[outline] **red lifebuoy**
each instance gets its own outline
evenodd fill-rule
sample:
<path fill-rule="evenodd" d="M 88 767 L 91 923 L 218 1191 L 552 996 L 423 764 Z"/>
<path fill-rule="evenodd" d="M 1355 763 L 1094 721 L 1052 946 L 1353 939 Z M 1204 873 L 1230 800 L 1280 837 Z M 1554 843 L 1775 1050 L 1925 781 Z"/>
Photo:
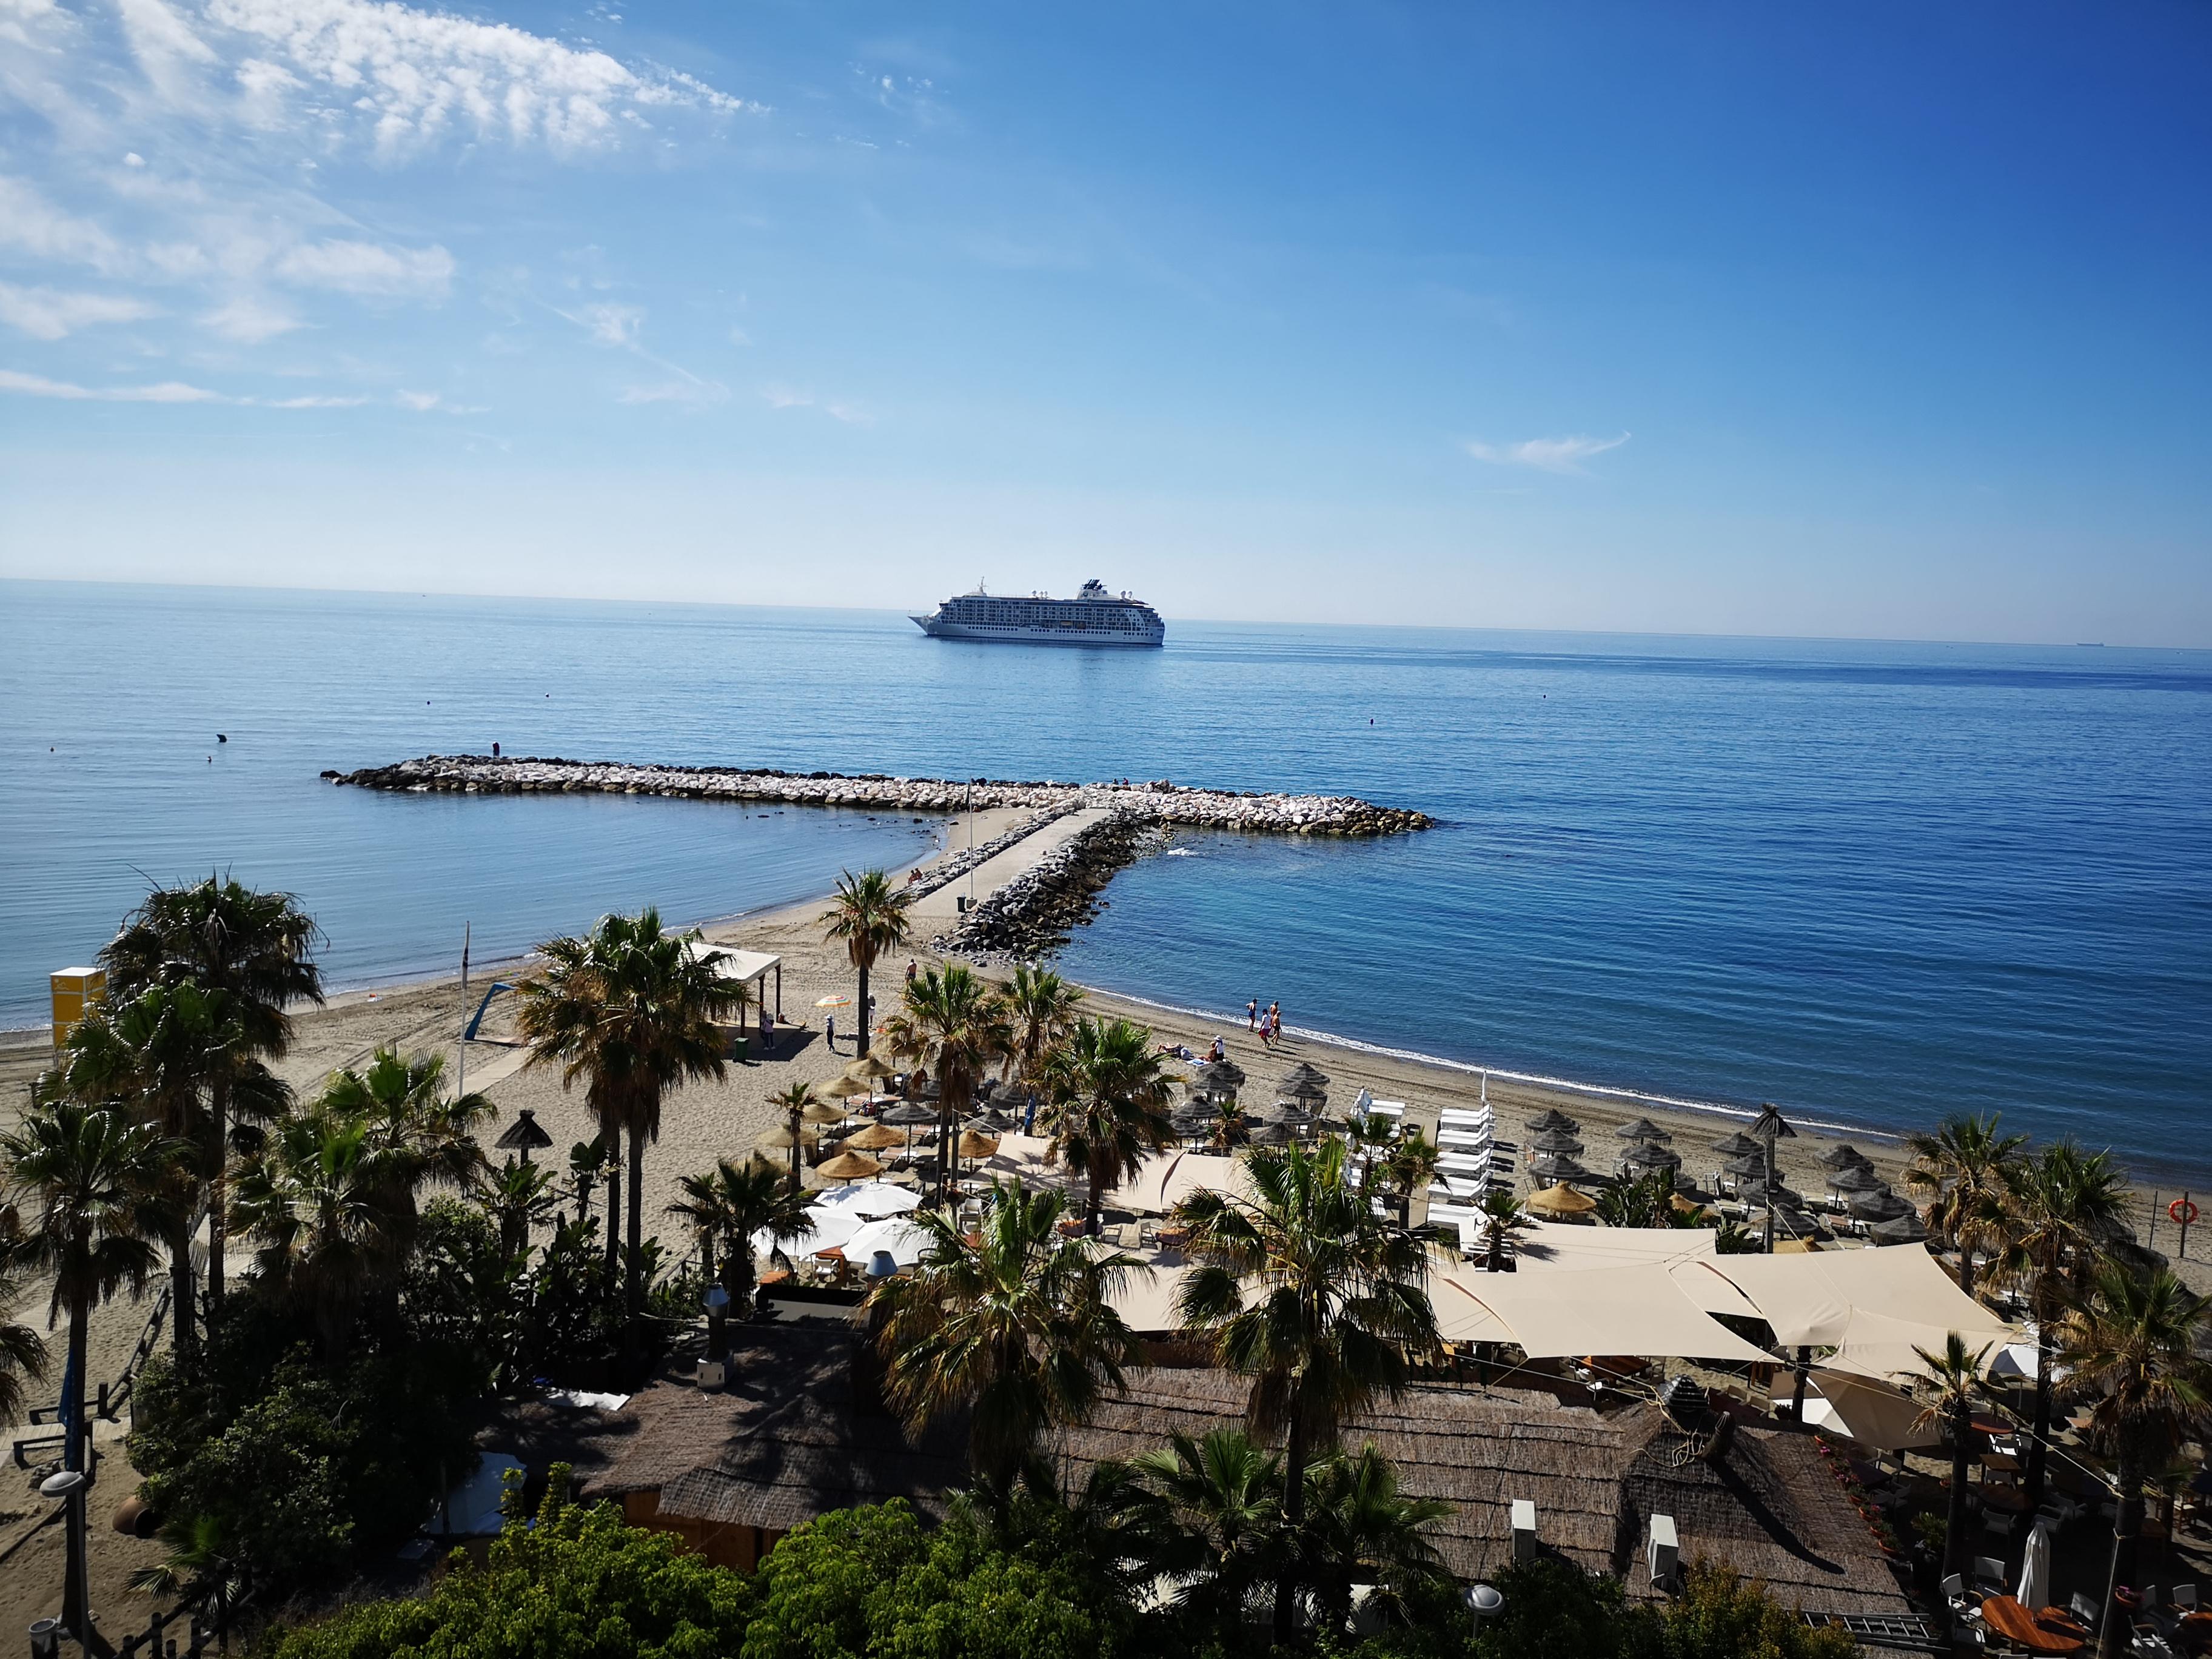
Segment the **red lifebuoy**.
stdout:
<path fill-rule="evenodd" d="M 2197 1221 L 2198 1213 L 2197 1206 L 2188 1199 L 2176 1199 L 2167 1206 L 2169 1217 L 2184 1227 L 2192 1224 Z"/>

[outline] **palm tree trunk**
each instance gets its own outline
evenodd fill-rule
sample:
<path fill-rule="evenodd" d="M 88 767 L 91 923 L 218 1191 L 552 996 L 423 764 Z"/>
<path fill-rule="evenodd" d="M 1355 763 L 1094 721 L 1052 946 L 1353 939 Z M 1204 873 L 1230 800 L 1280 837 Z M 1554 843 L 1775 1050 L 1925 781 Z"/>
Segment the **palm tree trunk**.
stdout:
<path fill-rule="evenodd" d="M 729 1310 L 740 1319 L 749 1318 L 751 1311 L 752 1254 L 750 1240 L 733 1237 L 722 1259 L 721 1268 L 723 1286 L 729 1297 Z M 714 1358 L 726 1359 L 728 1350 L 726 1327 L 725 1341 Z"/>
<path fill-rule="evenodd" d="M 197 1322 L 198 1280 L 189 1255 L 194 1218 L 187 1212 L 171 1230 L 168 1243 L 170 1258 L 173 1356 L 179 1372 L 188 1375 L 196 1370 L 198 1350 Z"/>
<path fill-rule="evenodd" d="M 866 1056 L 870 1049 L 869 969 L 871 963 L 865 959 L 857 962 L 858 981 L 856 1048 L 856 1060 Z"/>
<path fill-rule="evenodd" d="M 625 1307 L 633 1327 L 642 1318 L 644 1302 L 641 1219 L 645 1133 L 642 1125 L 633 1125 L 629 1138 L 628 1180 L 629 1212 L 627 1219 L 627 1260 L 624 1265 Z"/>
<path fill-rule="evenodd" d="M 2112 1554 L 2098 1651 L 2100 1659 L 2118 1659 L 2128 1650 L 2132 1637 L 2132 1621 L 2118 1602 L 2118 1589 L 2131 1582 L 2136 1568 L 2136 1545 L 2143 1513 L 2141 1460 L 2130 1449 L 2123 1446 L 2117 1470 L 2118 1490 Z"/>
<path fill-rule="evenodd" d="M 618 1156 L 607 1173 L 606 1233 L 605 1250 L 605 1268 L 610 1286 L 614 1283 L 618 1273 L 621 1254 L 620 1242 L 622 1203 L 621 1199 L 622 1176 Z M 619 1147 L 620 1140 L 617 1130 L 616 1145 Z"/>
<path fill-rule="evenodd" d="M 207 1273 L 207 1295 L 211 1311 L 221 1308 L 226 1290 L 226 1211 L 228 1150 L 227 1133 L 230 1089 L 228 1076 L 216 1076 L 210 1089 L 210 1158 L 208 1176 L 210 1217 L 210 1235 Z"/>
<path fill-rule="evenodd" d="M 1303 1399 L 1294 1393 L 1285 1444 L 1284 1515 L 1293 1547 L 1285 1554 L 1294 1559 L 1297 1536 L 1304 1520 L 1304 1474 L 1308 1456 Z M 1291 1640 L 1297 1583 L 1295 1568 L 1288 1566 L 1278 1580 L 1273 1633 L 1279 1647 Z"/>
<path fill-rule="evenodd" d="M 2050 1435 L 2053 1407 L 2051 1376 L 2052 1352 L 2049 1334 L 2050 1320 L 2040 1312 L 2038 1323 L 2037 1369 L 2032 1413 L 2032 1431 L 2027 1443 L 2024 1473 L 2027 1512 L 2032 1515 L 2042 1503 L 2046 1479 L 2046 1443 Z"/>
<path fill-rule="evenodd" d="M 64 1469 L 79 1472 L 86 1468 L 90 1427 L 85 1421 L 85 1375 L 88 1360 L 90 1300 L 80 1295 L 69 1297 L 69 1334 L 62 1405 L 68 1431 L 64 1445 Z"/>
<path fill-rule="evenodd" d="M 1959 1283 L 1962 1292 L 1970 1297 L 1973 1297 L 1975 1286 L 1975 1269 L 1972 1243 L 1970 1231 L 1963 1226 L 1954 1231 L 1954 1242 L 1958 1248 L 1960 1257 Z"/>
<path fill-rule="evenodd" d="M 788 1127 L 792 1140 L 790 1151 L 791 1168 L 791 1191 L 795 1194 L 800 1190 L 802 1181 L 800 1170 L 801 1160 L 801 1134 L 803 1123 L 801 1109 L 794 1108 L 791 1112 Z"/>
<path fill-rule="evenodd" d="M 1086 1231 L 1091 1237 L 1096 1238 L 1101 1236 L 1103 1182 L 1105 1170 L 1094 1159 L 1088 1182 Z"/>
<path fill-rule="evenodd" d="M 1954 1401 L 1951 1410 L 1952 1465 L 1945 1538 L 1944 1573 L 1964 1573 L 1971 1564 L 1972 1542 L 1967 1533 L 1967 1483 L 1971 1413 L 1968 1401 L 1963 1395 Z"/>

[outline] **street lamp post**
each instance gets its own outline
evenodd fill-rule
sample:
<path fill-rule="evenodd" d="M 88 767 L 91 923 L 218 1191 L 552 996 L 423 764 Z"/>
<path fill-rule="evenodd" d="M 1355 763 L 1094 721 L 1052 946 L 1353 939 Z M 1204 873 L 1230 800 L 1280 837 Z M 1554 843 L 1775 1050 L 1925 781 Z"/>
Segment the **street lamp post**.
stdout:
<path fill-rule="evenodd" d="M 69 1468 L 47 1478 L 40 1486 L 41 1495 L 65 1504 L 65 1571 L 60 1625 L 82 1649 L 91 1647 L 86 1546 L 86 1498 L 89 1479 L 81 1469 Z"/>

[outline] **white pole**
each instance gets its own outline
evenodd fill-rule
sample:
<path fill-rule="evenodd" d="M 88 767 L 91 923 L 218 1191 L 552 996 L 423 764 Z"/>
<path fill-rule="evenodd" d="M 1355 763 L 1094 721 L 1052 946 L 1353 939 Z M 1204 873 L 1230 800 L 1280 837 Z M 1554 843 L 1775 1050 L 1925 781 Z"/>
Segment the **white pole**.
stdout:
<path fill-rule="evenodd" d="M 461 986 L 464 994 L 461 1010 L 462 1025 L 457 1042 L 457 1097 L 465 1096 L 465 1048 L 468 1011 L 466 1005 L 470 945 L 472 934 L 472 922 L 465 922 L 465 940 L 461 972 Z"/>

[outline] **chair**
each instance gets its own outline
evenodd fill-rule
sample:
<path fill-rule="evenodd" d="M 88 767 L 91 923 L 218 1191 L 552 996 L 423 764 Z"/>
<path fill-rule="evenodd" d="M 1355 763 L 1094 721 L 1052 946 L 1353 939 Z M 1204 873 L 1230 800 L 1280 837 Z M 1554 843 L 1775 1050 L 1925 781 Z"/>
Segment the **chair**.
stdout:
<path fill-rule="evenodd" d="M 2096 1600 L 2085 1592 L 2076 1591 L 2069 1601 L 2069 1610 L 2093 1635 L 2097 1632 L 2100 1620 L 2101 1608 Z"/>
<path fill-rule="evenodd" d="M 2172 1605 L 2192 1613 L 2199 1609 L 2197 1586 L 2192 1583 L 2174 1585 L 2169 1596 Z"/>
<path fill-rule="evenodd" d="M 1954 1572 L 1942 1580 L 1942 1590 L 1947 1602 L 1953 1613 L 1961 1617 L 1978 1613 L 1978 1602 L 1966 1589 L 1962 1575 Z"/>
<path fill-rule="evenodd" d="M 2005 1565 L 2002 1559 L 1984 1557 L 1975 1559 L 1973 1565 L 1974 1574 L 1978 1585 L 1995 1586 L 1989 1593 L 2001 1595 L 2008 1593 L 2008 1583 Z"/>

